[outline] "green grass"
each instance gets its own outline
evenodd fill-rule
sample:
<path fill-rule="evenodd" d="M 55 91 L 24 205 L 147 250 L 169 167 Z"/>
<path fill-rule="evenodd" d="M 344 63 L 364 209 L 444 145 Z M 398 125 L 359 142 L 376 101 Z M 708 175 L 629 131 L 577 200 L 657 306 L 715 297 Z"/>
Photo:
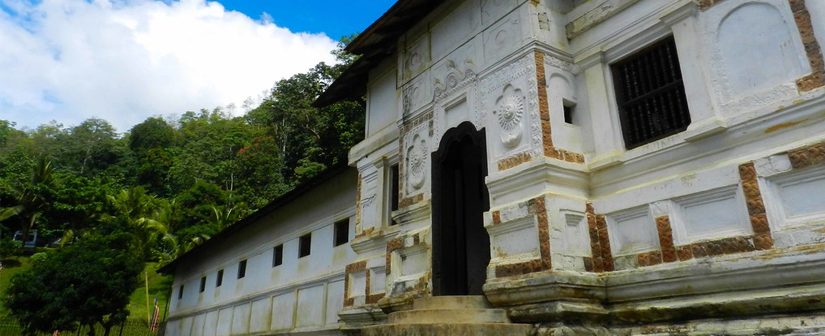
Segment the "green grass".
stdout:
<path fill-rule="evenodd" d="M 158 297 L 161 318 L 163 317 L 169 297 L 168 296 L 171 286 L 173 280 L 171 276 L 166 276 L 156 273 L 157 263 L 147 263 L 145 268 L 148 272 L 149 310 L 151 313 L 154 296 Z M 13 275 L 30 268 L 30 258 L 26 256 L 19 256 L 2 260 L 3 267 L 0 271 L 0 297 L 4 297 Z M 145 321 L 147 315 L 144 274 L 142 272 L 140 276 L 139 286 L 130 297 L 130 302 L 128 306 L 130 313 L 129 319 Z M 0 318 L 9 316 L 8 310 L 0 303 Z"/>
<path fill-rule="evenodd" d="M 148 271 L 149 311 L 149 315 L 153 310 L 153 301 L 156 296 L 158 299 L 158 304 L 160 308 L 160 317 L 163 318 L 169 296 L 173 279 L 173 276 L 167 276 L 156 273 L 158 267 L 157 263 L 147 263 L 145 270 Z M 130 302 L 127 309 L 130 311 L 129 319 L 136 319 L 145 321 L 147 317 L 146 297 L 145 280 L 144 275 L 142 272 L 138 289 L 130 295 Z"/>
<path fill-rule="evenodd" d="M 10 285 L 10 281 L 13 275 L 30 268 L 30 258 L 27 256 L 19 256 L 17 257 L 12 257 L 2 260 L 3 267 L 0 271 L 0 297 L 4 297 L 7 290 Z M 0 317 L 8 316 L 9 312 L 4 305 L 0 304 Z"/>

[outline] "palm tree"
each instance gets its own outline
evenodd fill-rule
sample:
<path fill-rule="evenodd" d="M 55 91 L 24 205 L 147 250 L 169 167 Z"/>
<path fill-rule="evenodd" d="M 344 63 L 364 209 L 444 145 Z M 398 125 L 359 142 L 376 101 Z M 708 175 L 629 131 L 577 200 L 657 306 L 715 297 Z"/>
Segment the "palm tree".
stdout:
<path fill-rule="evenodd" d="M 109 195 L 108 199 L 115 211 L 115 215 L 108 220 L 113 221 L 117 221 L 124 224 L 133 234 L 140 246 L 139 247 L 145 257 L 149 257 L 155 245 L 169 235 L 169 223 L 171 216 L 168 212 L 169 207 L 162 201 L 157 199 L 153 196 L 146 194 L 145 190 L 141 187 L 136 187 L 124 190 L 114 195 Z"/>
<path fill-rule="evenodd" d="M 38 161 L 32 172 L 31 178 L 26 184 L 20 185 L 17 189 L 13 190 L 16 206 L 0 208 L 0 221 L 15 217 L 19 220 L 22 233 L 22 242 L 28 241 L 30 231 L 35 227 L 38 220 L 47 208 L 50 202 L 50 196 L 54 181 L 52 174 L 53 168 L 51 162 L 42 157 Z"/>

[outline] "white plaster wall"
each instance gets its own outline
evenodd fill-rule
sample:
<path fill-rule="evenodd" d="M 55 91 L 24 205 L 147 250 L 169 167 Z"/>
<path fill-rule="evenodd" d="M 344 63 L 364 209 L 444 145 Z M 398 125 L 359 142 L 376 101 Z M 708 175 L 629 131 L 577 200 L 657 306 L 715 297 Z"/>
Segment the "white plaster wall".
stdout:
<path fill-rule="evenodd" d="M 342 308 L 343 290 L 343 272 L 346 265 L 354 261 L 355 255 L 348 243 L 333 247 L 334 221 L 353 217 L 355 200 L 354 193 L 356 176 L 353 171 L 347 171 L 319 186 L 213 246 L 200 252 L 194 257 L 180 261 L 175 276 L 169 319 L 176 322 L 178 335 L 238 335 L 252 332 L 309 328 L 320 330 L 337 327 L 337 318 L 330 320 Z M 311 254 L 298 259 L 298 237 L 311 232 Z M 272 267 L 273 247 L 283 243 L 283 265 Z M 237 279 L 238 262 L 247 259 L 246 276 Z M 221 287 L 215 287 L 217 272 L 220 268 L 224 271 Z M 179 284 L 185 284 L 183 300 L 176 299 Z M 204 292 L 199 292 L 200 279 L 204 274 L 207 278 Z M 351 240 L 354 236 L 354 223 L 350 222 L 348 234 Z M 201 326 L 193 325 L 193 317 Z"/>
<path fill-rule="evenodd" d="M 383 64 L 371 72 L 370 77 L 369 89 L 367 97 L 368 104 L 367 113 L 367 136 L 374 135 L 387 126 L 394 125 L 399 115 L 397 112 L 399 92 L 396 88 L 396 70 L 394 66 L 394 62 L 388 61 Z"/>

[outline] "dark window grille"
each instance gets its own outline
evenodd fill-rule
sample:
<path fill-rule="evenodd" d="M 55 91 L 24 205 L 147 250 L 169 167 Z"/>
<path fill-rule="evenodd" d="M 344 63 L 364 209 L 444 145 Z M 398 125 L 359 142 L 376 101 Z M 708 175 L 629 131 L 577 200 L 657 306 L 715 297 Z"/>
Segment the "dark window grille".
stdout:
<path fill-rule="evenodd" d="M 244 260 L 240 261 L 238 268 L 237 278 L 240 279 L 245 277 L 247 262 L 247 260 Z"/>
<path fill-rule="evenodd" d="M 311 251 L 311 233 L 309 233 L 299 238 L 299 258 L 304 257 L 310 255 Z"/>
<path fill-rule="evenodd" d="M 283 244 L 280 245 L 276 246 L 275 245 L 273 252 L 273 267 L 280 266 L 283 262 Z"/>
<path fill-rule="evenodd" d="M 671 36 L 611 66 L 625 145 L 629 149 L 634 148 L 685 130 L 690 123 L 690 117 L 674 38 Z"/>
<path fill-rule="evenodd" d="M 217 272 L 216 282 L 215 286 L 219 288 L 222 284 L 223 274 L 224 273 L 223 269 L 222 269 Z"/>
<path fill-rule="evenodd" d="M 349 218 L 334 223 L 334 246 L 342 245 L 348 242 L 349 236 Z"/>
<path fill-rule="evenodd" d="M 199 292 L 201 292 L 201 293 L 205 291 L 206 279 L 206 277 L 205 276 L 200 279 L 200 283 Z"/>

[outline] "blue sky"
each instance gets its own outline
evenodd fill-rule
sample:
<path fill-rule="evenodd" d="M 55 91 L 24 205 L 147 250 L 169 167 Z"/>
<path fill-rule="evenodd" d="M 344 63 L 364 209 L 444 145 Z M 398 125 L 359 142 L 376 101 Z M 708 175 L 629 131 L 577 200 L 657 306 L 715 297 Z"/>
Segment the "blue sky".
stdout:
<path fill-rule="evenodd" d="M 261 100 L 276 81 L 307 70 L 320 62 L 335 62 L 331 53 L 340 37 L 361 31 L 393 5 L 393 0 L 304 1 L 300 0 L 226 0 L 218 2 L 197 0 L 0 0 L 0 119 L 12 121 L 19 127 L 32 129 L 52 120 L 69 128 L 89 118 L 101 118 L 111 122 L 120 133 L 151 116 L 175 117 L 185 112 L 222 107 L 230 114 L 240 115 Z"/>
<path fill-rule="evenodd" d="M 267 13 L 276 25 L 283 26 L 297 32 L 325 33 L 330 37 L 336 40 L 343 36 L 361 32 L 371 23 L 392 6 L 395 0 L 342 0 L 334 1 L 330 0 L 320 1 L 292 0 L 223 0 L 219 2 L 229 9 L 242 12 L 251 17 L 260 19 L 262 13 Z"/>

